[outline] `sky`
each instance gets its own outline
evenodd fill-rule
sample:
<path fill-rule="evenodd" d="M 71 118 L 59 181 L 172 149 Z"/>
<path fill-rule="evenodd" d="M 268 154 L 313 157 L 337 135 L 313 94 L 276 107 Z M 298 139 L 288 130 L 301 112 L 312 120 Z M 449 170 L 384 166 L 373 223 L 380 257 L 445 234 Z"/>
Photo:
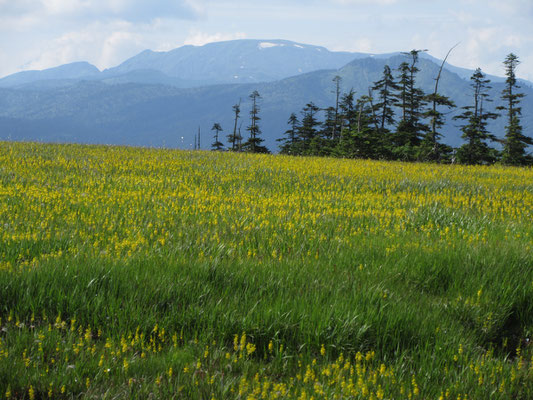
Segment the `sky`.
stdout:
<path fill-rule="evenodd" d="M 165 51 L 187 44 L 200 45 L 215 41 L 239 39 L 285 39 L 307 44 L 320 45 L 332 50 L 380 53 L 426 49 L 435 57 L 443 58 L 451 47 L 460 43 L 450 56 L 449 64 L 473 69 L 480 66 L 486 73 L 504 76 L 502 62 L 507 54 L 514 51 L 522 62 L 517 71 L 519 77 L 533 81 L 533 0 L 264 0 L 0 0 L 0 77 L 23 70 L 48 68 L 76 61 L 87 61 L 102 69 L 114 66 L 146 49 Z"/>

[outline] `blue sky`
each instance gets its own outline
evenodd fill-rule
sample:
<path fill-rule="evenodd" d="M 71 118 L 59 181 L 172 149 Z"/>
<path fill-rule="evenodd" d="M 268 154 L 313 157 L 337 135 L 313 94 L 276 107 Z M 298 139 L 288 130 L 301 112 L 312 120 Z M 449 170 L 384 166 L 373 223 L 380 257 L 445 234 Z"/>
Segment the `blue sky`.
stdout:
<path fill-rule="evenodd" d="M 522 62 L 518 70 L 518 75 L 533 82 L 533 0 L 284 0 L 237 0 L 21 0 L 0 0 L 0 76 L 28 69 L 41 69 L 75 61 L 88 61 L 102 69 L 114 66 L 145 49 L 168 50 L 186 44 L 201 45 L 209 42 L 242 38 L 269 39 L 283 39 L 324 46 L 330 49 L 379 53 L 409 50 L 415 48 L 429 49 L 429 53 L 441 59 L 454 44 L 461 42 L 448 61 L 455 65 L 470 68 L 480 67 L 487 73 L 503 75 L 502 60 L 510 51 L 518 54 Z"/>

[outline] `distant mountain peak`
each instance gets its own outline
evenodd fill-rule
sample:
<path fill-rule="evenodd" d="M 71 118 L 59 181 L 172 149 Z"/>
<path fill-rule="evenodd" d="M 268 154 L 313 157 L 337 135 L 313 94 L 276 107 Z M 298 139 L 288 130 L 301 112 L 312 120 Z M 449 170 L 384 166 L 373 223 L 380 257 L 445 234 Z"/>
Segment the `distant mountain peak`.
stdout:
<path fill-rule="evenodd" d="M 208 43 L 200 46 L 186 45 L 167 51 L 145 50 L 126 60 L 119 65 L 100 72 L 96 67 L 86 62 L 77 62 L 41 71 L 26 71 L 0 79 L 0 87 L 20 87 L 43 81 L 49 81 L 44 87 L 61 86 L 77 80 L 98 80 L 110 84 L 131 82 L 170 85 L 184 88 L 207 86 L 215 84 L 233 84 L 271 82 L 319 70 L 338 70 L 356 60 L 367 59 L 384 60 L 394 56 L 405 57 L 402 53 L 374 54 L 349 52 L 331 51 L 324 47 L 279 39 L 241 39 Z M 468 81 L 473 71 L 446 64 L 446 69 L 457 74 L 463 79 Z M 440 65 L 441 61 L 426 53 L 421 53 L 421 61 L 425 59 Z M 505 78 L 488 76 L 494 82 L 501 82 Z M 522 82 L 529 86 L 531 82 Z"/>
<path fill-rule="evenodd" d="M 381 77 L 385 64 L 395 69 L 407 58 L 400 53 L 371 54 L 331 52 L 323 47 L 278 40 L 243 40 L 230 42 L 213 43 L 203 46 L 185 46 L 166 52 L 143 51 L 117 67 L 97 73 L 88 63 L 75 63 L 50 70 L 27 72 L 0 80 L 0 87 L 6 81 L 19 79 L 19 84 L 13 84 L 7 89 L 0 89 L 2 104 L 0 111 L 0 137 L 18 140 L 49 140 L 148 145 L 191 146 L 199 125 L 208 131 L 215 120 L 226 128 L 233 125 L 231 106 L 242 99 L 243 124 L 250 106 L 247 97 L 253 90 L 258 90 L 263 98 L 261 105 L 261 125 L 266 145 L 272 150 L 276 150 L 277 140 L 287 128 L 286 124 L 291 112 L 298 113 L 310 100 L 323 109 L 335 104 L 333 79 L 337 75 L 342 77 L 341 90 L 345 93 L 352 88 L 358 96 L 368 93 L 368 88 Z M 442 77 L 440 92 L 456 101 L 458 109 L 471 103 L 470 77 L 473 71 L 463 70 L 464 78 L 447 65 Z M 434 81 L 442 62 L 425 54 L 419 61 L 420 72 L 417 76 L 417 85 L 427 92 L 434 89 Z M 452 119 L 454 112 L 447 116 L 447 124 L 441 131 L 447 144 L 459 145 L 461 132 Z M 491 91 L 494 107 L 500 105 L 503 83 L 495 82 Z M 523 110 L 533 110 L 533 90 L 523 84 L 525 96 Z M 501 138 L 504 131 L 504 123 L 502 118 L 490 127 L 490 131 Z M 524 127 L 533 126 L 533 115 L 524 113 Z M 90 74 L 78 79 L 65 79 L 76 72 L 85 71 Z M 21 77 L 35 79 L 32 83 L 20 84 Z M 177 136 L 184 137 L 185 141 L 177 142 Z"/>
<path fill-rule="evenodd" d="M 338 52 L 331 52 L 325 48 L 278 39 L 244 39 L 209 43 L 201 46 L 184 46 L 165 52 L 144 51 L 125 61 L 117 67 L 111 68 L 105 72 L 122 75 L 137 70 L 157 70 L 172 78 L 178 78 L 183 81 L 195 82 L 195 86 L 230 83 L 250 83 L 269 82 L 304 73 L 325 69 L 338 69 L 345 65 L 353 59 L 360 56 L 356 53 Z"/>
<path fill-rule="evenodd" d="M 12 87 L 40 81 L 53 80 L 67 80 L 71 79 L 76 80 L 89 78 L 97 75 L 101 72 L 97 67 L 85 61 L 81 61 L 62 65 L 48 69 L 42 70 L 32 70 L 24 71 L 10 75 L 0 80 L 0 87 Z"/>

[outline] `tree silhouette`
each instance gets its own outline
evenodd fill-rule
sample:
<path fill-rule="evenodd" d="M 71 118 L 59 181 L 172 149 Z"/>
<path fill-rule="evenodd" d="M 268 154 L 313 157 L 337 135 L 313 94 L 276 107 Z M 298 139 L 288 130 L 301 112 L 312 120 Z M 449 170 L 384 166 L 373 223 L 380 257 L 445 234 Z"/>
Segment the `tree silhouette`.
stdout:
<path fill-rule="evenodd" d="M 238 119 L 240 118 L 240 100 L 239 103 L 232 106 L 232 107 L 234 114 L 234 128 L 233 133 L 227 136 L 228 140 L 231 144 L 231 150 L 234 151 L 238 149 L 238 145 L 239 141 L 243 138 L 238 137 L 241 136 L 237 130 Z"/>
<path fill-rule="evenodd" d="M 506 128 L 506 132 L 502 157 L 502 163 L 510 165 L 525 165 L 532 164 L 533 160 L 532 156 L 526 154 L 527 145 L 533 145 L 533 138 L 523 135 L 521 121 L 520 123 L 521 112 L 520 101 L 525 95 L 516 91 L 521 87 L 517 85 L 516 72 L 516 68 L 520 63 L 517 55 L 510 53 L 506 58 L 504 62 L 507 77 L 506 82 L 506 86 L 502 93 L 502 98 L 508 104 L 499 108 L 501 110 L 506 110 L 508 119 Z"/>
<path fill-rule="evenodd" d="M 214 123 L 213 127 L 210 129 L 215 132 L 214 137 L 214 141 L 211 146 L 213 151 L 219 151 L 223 150 L 224 146 L 219 140 L 219 133 L 223 130 L 220 124 L 217 122 L 218 123 Z"/>
<path fill-rule="evenodd" d="M 269 151 L 266 147 L 260 144 L 264 141 L 260 136 L 261 132 L 258 122 L 260 121 L 259 113 L 260 109 L 258 102 L 262 99 L 259 93 L 256 89 L 249 97 L 252 101 L 252 108 L 250 112 L 251 125 L 246 128 L 250 134 L 249 138 L 243 145 L 243 150 L 248 152 L 255 153 L 269 153 Z"/>
<path fill-rule="evenodd" d="M 471 86 L 473 90 L 473 105 L 462 107 L 463 113 L 455 117 L 454 120 L 462 120 L 466 123 L 460 128 L 463 133 L 462 137 L 466 142 L 457 151 L 457 158 L 458 162 L 472 165 L 493 163 L 497 158 L 497 151 L 487 145 L 487 140 L 496 141 L 496 137 L 488 132 L 487 125 L 488 121 L 496 119 L 499 115 L 495 113 L 486 111 L 486 103 L 492 102 L 489 96 L 488 91 L 492 88 L 489 86 L 490 80 L 486 78 L 479 67 L 471 77 Z"/>

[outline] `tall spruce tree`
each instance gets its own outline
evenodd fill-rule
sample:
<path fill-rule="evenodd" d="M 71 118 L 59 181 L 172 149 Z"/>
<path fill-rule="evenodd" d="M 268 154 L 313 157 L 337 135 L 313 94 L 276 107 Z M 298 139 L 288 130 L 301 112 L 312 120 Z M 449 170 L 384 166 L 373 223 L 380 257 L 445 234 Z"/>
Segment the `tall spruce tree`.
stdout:
<path fill-rule="evenodd" d="M 378 92 L 376 97 L 378 101 L 374 106 L 379 117 L 379 128 L 382 133 L 388 131 L 387 127 L 394 125 L 395 122 L 394 117 L 395 113 L 394 110 L 394 106 L 397 102 L 397 97 L 396 92 L 401 88 L 395 81 L 391 69 L 388 65 L 385 65 L 383 72 L 382 78 L 374 83 L 372 90 Z"/>
<path fill-rule="evenodd" d="M 352 87 L 349 92 L 342 95 L 339 105 L 339 138 L 333 146 L 331 153 L 333 156 L 340 157 L 349 157 L 347 146 L 347 140 L 350 139 L 350 135 L 357 123 L 357 112 L 356 107 L 355 92 Z"/>
<path fill-rule="evenodd" d="M 409 63 L 404 61 L 400 65 L 397 70 L 399 72 L 398 81 L 398 90 L 397 101 L 393 104 L 397 107 L 401 109 L 401 122 L 405 122 L 409 119 L 408 112 L 408 104 L 409 80 Z"/>
<path fill-rule="evenodd" d="M 214 141 L 211 146 L 213 151 L 219 151 L 223 150 L 224 146 L 219 140 L 219 135 L 222 130 L 223 130 L 219 122 L 215 123 L 214 123 L 213 127 L 210 129 L 215 132 L 214 137 Z"/>
<path fill-rule="evenodd" d="M 377 159 L 382 158 L 382 142 L 380 133 L 376 128 L 377 120 L 372 105 L 372 100 L 370 95 L 363 95 L 356 102 L 355 110 L 357 117 L 354 128 L 346 137 L 343 142 L 346 147 L 346 156 L 352 158 Z"/>
<path fill-rule="evenodd" d="M 377 129 L 379 133 L 381 158 L 391 158 L 391 149 L 392 145 L 391 141 L 390 128 L 395 125 L 395 114 L 394 107 L 398 102 L 398 96 L 397 92 L 400 90 L 400 86 L 395 81 L 390 67 L 386 64 L 383 71 L 382 78 L 374 83 L 372 90 L 376 92 L 377 103 L 373 105 L 376 115 Z"/>
<path fill-rule="evenodd" d="M 241 120 L 241 122 L 239 125 L 237 139 L 237 151 L 241 152 L 243 149 L 243 145 L 242 141 L 243 137 L 241 131 L 242 133 L 242 126 L 243 122 Z"/>
<path fill-rule="evenodd" d="M 317 128 L 320 124 L 316 116 L 320 109 L 312 101 L 303 108 L 301 125 L 298 130 L 298 139 L 297 154 L 306 155 L 313 155 L 319 141 L 319 133 Z"/>
<path fill-rule="evenodd" d="M 231 143 L 231 150 L 234 151 L 238 149 L 238 144 L 240 139 L 242 139 L 243 138 L 239 138 L 239 134 L 237 130 L 238 119 L 240 118 L 240 100 L 239 103 L 232 106 L 232 107 L 234 114 L 234 126 L 233 133 L 227 136 L 228 141 Z"/>
<path fill-rule="evenodd" d="M 399 79 L 400 90 L 397 103 L 395 105 L 401 108 L 402 112 L 402 117 L 392 137 L 392 153 L 394 158 L 406 161 L 412 161 L 417 159 L 420 145 L 422 141 L 422 136 L 429 128 L 421 122 L 422 116 L 422 109 L 425 105 L 425 95 L 423 91 L 416 86 L 416 76 L 419 71 L 417 65 L 419 58 L 419 53 L 426 50 L 414 50 L 404 54 L 410 57 L 410 63 L 404 62 L 400 65 L 399 70 L 400 74 Z"/>
<path fill-rule="evenodd" d="M 335 107 L 329 107 L 322 110 L 325 112 L 325 119 L 322 124 L 322 128 L 321 135 L 322 137 L 328 140 L 335 141 L 336 139 L 336 135 L 338 120 L 338 110 L 335 109 Z"/>
<path fill-rule="evenodd" d="M 294 154 L 297 150 L 297 133 L 299 126 L 300 122 L 297 117 L 295 113 L 291 113 L 291 114 L 287 123 L 290 127 L 285 133 L 285 137 L 276 140 L 280 142 L 280 154 Z"/>
<path fill-rule="evenodd" d="M 516 74 L 516 69 L 520 62 L 517 55 L 510 53 L 505 59 L 504 64 L 507 78 L 505 88 L 502 93 L 502 98 L 507 104 L 499 109 L 507 111 L 507 121 L 506 132 L 502 157 L 502 163 L 509 165 L 529 165 L 533 163 L 533 157 L 526 153 L 527 145 L 533 145 L 533 138 L 523 135 L 521 121 L 520 122 L 521 112 L 520 103 L 525 94 L 517 92 L 520 87 L 517 83 Z"/>
<path fill-rule="evenodd" d="M 439 110 L 439 107 L 446 107 L 450 109 L 455 107 L 455 103 L 449 98 L 439 93 L 438 89 L 444 66 L 451 52 L 457 45 L 449 50 L 441 65 L 437 76 L 435 79 L 435 87 L 433 93 L 426 95 L 425 100 L 432 106 L 424 113 L 424 117 L 430 120 L 430 128 L 425 135 L 420 147 L 419 159 L 425 161 L 432 161 L 441 162 L 450 160 L 450 156 L 453 150 L 450 146 L 443 144 L 438 140 L 443 136 L 439 131 L 445 123 L 445 114 Z"/>
<path fill-rule="evenodd" d="M 269 153 L 269 151 L 266 147 L 260 144 L 264 141 L 260 136 L 261 132 L 258 122 L 260 121 L 259 112 L 260 111 L 259 102 L 262 99 L 259 93 L 256 89 L 249 97 L 252 101 L 252 107 L 250 113 L 250 118 L 251 122 L 247 129 L 249 131 L 250 135 L 247 141 L 242 146 L 243 150 L 248 152 L 255 153 Z"/>
<path fill-rule="evenodd" d="M 335 84 L 335 96 L 336 102 L 335 100 L 334 117 L 334 122 L 332 125 L 332 129 L 331 138 L 334 140 L 338 139 L 338 135 L 340 131 L 339 122 L 339 104 L 341 92 L 341 86 L 342 79 L 338 74 L 332 79 Z"/>
<path fill-rule="evenodd" d="M 487 124 L 489 120 L 497 119 L 499 115 L 493 112 L 487 111 L 487 103 L 493 102 L 490 98 L 489 91 L 491 89 L 490 82 L 483 73 L 478 67 L 471 78 L 471 86 L 473 90 L 473 104 L 462 108 L 463 113 L 453 118 L 456 120 L 461 120 L 466 122 L 460 127 L 463 133 L 462 137 L 466 142 L 457 151 L 457 162 L 470 165 L 483 164 L 490 164 L 496 161 L 498 154 L 497 150 L 489 146 L 487 141 L 497 141 L 496 137 L 488 132 Z"/>
<path fill-rule="evenodd" d="M 355 92 L 352 88 L 350 91 L 342 96 L 339 107 L 340 107 L 340 113 L 339 117 L 340 123 L 340 138 L 342 139 L 344 132 L 348 131 L 348 132 L 354 129 L 357 121 L 357 116 L 356 105 Z"/>

